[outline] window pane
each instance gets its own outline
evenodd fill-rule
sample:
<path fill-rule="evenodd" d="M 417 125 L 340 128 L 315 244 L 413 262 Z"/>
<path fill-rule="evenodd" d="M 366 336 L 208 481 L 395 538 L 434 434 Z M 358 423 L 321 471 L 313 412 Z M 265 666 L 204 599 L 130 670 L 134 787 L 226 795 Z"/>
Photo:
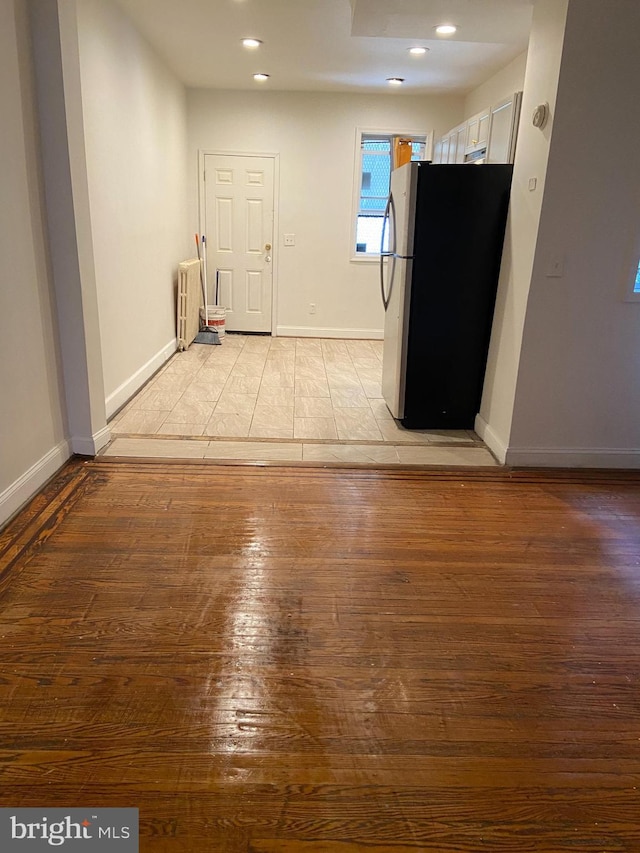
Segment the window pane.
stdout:
<path fill-rule="evenodd" d="M 418 141 L 414 140 L 412 143 L 412 155 L 411 159 L 414 161 L 419 161 L 424 160 L 425 151 L 426 145 L 424 141 Z"/>
<path fill-rule="evenodd" d="M 382 232 L 383 220 L 383 216 L 369 215 L 370 216 L 359 215 L 357 220 L 356 239 L 356 253 L 378 254 L 380 251 L 380 247 Z M 388 251 L 388 228 L 385 232 L 385 244 L 382 251 Z"/>
<path fill-rule="evenodd" d="M 634 286 L 634 293 L 640 293 L 640 263 L 639 263 Z"/>
<path fill-rule="evenodd" d="M 359 213 L 365 213 L 383 215 L 389 190 L 390 172 L 390 140 L 364 138 L 363 142 L 361 191 L 359 207 Z"/>

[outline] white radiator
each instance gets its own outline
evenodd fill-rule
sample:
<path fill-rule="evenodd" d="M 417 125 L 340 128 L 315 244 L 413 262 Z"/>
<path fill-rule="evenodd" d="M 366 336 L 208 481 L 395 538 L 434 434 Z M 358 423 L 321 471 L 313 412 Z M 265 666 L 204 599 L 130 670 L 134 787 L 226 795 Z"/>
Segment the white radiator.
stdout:
<path fill-rule="evenodd" d="M 199 309 L 201 302 L 201 282 L 200 277 L 201 261 L 196 258 L 185 261 L 179 263 L 177 301 L 177 344 L 180 351 L 187 349 L 199 332 Z"/>

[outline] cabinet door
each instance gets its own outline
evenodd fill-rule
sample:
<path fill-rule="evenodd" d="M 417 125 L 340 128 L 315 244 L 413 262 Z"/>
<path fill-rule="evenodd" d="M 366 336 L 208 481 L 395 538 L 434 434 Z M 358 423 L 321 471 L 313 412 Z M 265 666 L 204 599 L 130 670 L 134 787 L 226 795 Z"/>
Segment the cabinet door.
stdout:
<path fill-rule="evenodd" d="M 446 164 L 449 162 L 449 154 L 450 140 L 448 136 L 443 138 L 442 142 L 441 163 Z"/>
<path fill-rule="evenodd" d="M 479 116 L 478 123 L 478 146 L 481 147 L 486 145 L 488 141 L 491 117 L 490 111 L 487 112 Z"/>
<path fill-rule="evenodd" d="M 457 132 L 452 132 L 449 136 L 449 142 L 448 163 L 453 165 L 456 161 L 457 151 Z"/>
<path fill-rule="evenodd" d="M 468 119 L 466 134 L 465 151 L 474 151 L 478 142 L 478 134 L 479 120 L 478 116 Z"/>
<path fill-rule="evenodd" d="M 458 130 L 456 136 L 457 136 L 456 163 L 460 164 L 464 163 L 465 151 L 465 146 L 467 130 L 467 126 L 463 125 Z"/>
<path fill-rule="evenodd" d="M 513 96 L 492 107 L 490 133 L 487 151 L 487 163 L 503 164 L 513 163 L 520 111 L 521 93 L 519 92 Z"/>
<path fill-rule="evenodd" d="M 490 125 L 490 108 L 480 112 L 468 120 L 467 129 L 465 151 L 467 153 L 471 153 L 485 147 L 488 141 Z"/>

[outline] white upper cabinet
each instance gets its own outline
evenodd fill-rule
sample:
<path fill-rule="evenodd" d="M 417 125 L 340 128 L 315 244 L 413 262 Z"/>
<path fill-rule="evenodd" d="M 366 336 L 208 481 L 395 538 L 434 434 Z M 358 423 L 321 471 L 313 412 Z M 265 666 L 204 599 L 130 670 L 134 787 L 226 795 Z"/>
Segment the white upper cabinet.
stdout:
<path fill-rule="evenodd" d="M 449 162 L 450 136 L 445 136 L 442 140 L 441 154 L 441 158 L 440 162 L 443 164 L 447 164 Z"/>
<path fill-rule="evenodd" d="M 457 142 L 457 134 L 454 132 L 450 132 L 449 136 L 448 161 L 447 159 L 448 164 L 452 164 L 456 162 Z"/>
<path fill-rule="evenodd" d="M 457 164 L 464 163 L 467 125 L 468 124 L 464 123 L 453 129 L 436 142 L 434 150 L 433 164 Z"/>
<path fill-rule="evenodd" d="M 452 129 L 435 143 L 433 162 L 439 164 L 461 164 L 475 159 L 467 156 L 475 153 L 477 158 L 483 158 L 485 163 L 502 164 L 513 163 L 521 108 L 522 91 L 515 94 L 493 106 L 476 114 L 465 122 Z M 486 155 L 477 153 L 486 151 Z"/>
<path fill-rule="evenodd" d="M 491 108 L 491 118 L 489 139 L 487 149 L 487 163 L 500 164 L 513 163 L 520 115 L 522 92 L 517 92 L 511 97 L 497 104 Z"/>
<path fill-rule="evenodd" d="M 491 118 L 491 109 L 487 108 L 469 119 L 467 123 L 467 128 L 465 148 L 465 153 L 472 153 L 486 147 L 488 142 Z"/>
<path fill-rule="evenodd" d="M 449 152 L 448 163 L 453 164 L 464 163 L 467 123 L 463 123 L 449 132 Z"/>
<path fill-rule="evenodd" d="M 467 129 L 467 123 L 459 126 L 456 131 L 457 142 L 456 157 L 455 161 L 458 165 L 464 163 L 465 153 L 465 148 Z"/>

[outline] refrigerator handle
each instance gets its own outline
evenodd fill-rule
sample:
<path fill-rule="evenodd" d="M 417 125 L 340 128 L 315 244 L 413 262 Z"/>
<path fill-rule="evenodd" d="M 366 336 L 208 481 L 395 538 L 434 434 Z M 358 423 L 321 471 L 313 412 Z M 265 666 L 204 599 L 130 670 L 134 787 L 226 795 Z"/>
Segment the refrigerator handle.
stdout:
<path fill-rule="evenodd" d="M 389 220 L 390 210 L 392 203 L 392 198 L 391 193 L 388 199 L 386 205 L 383 218 L 383 223 L 381 235 L 380 252 L 381 257 L 385 254 L 384 249 L 385 235 L 387 228 L 387 224 Z"/>
<path fill-rule="evenodd" d="M 392 195 L 390 193 L 385 210 L 381 237 L 380 254 L 380 281 L 382 301 L 386 312 L 389 304 L 393 282 L 393 277 L 395 269 L 395 255 L 393 251 L 384 251 L 384 243 L 387 223 L 391 214 L 395 217 L 395 207 Z M 393 258 L 391 272 L 389 293 L 385 295 L 384 278 L 384 259 L 388 257 Z"/>

